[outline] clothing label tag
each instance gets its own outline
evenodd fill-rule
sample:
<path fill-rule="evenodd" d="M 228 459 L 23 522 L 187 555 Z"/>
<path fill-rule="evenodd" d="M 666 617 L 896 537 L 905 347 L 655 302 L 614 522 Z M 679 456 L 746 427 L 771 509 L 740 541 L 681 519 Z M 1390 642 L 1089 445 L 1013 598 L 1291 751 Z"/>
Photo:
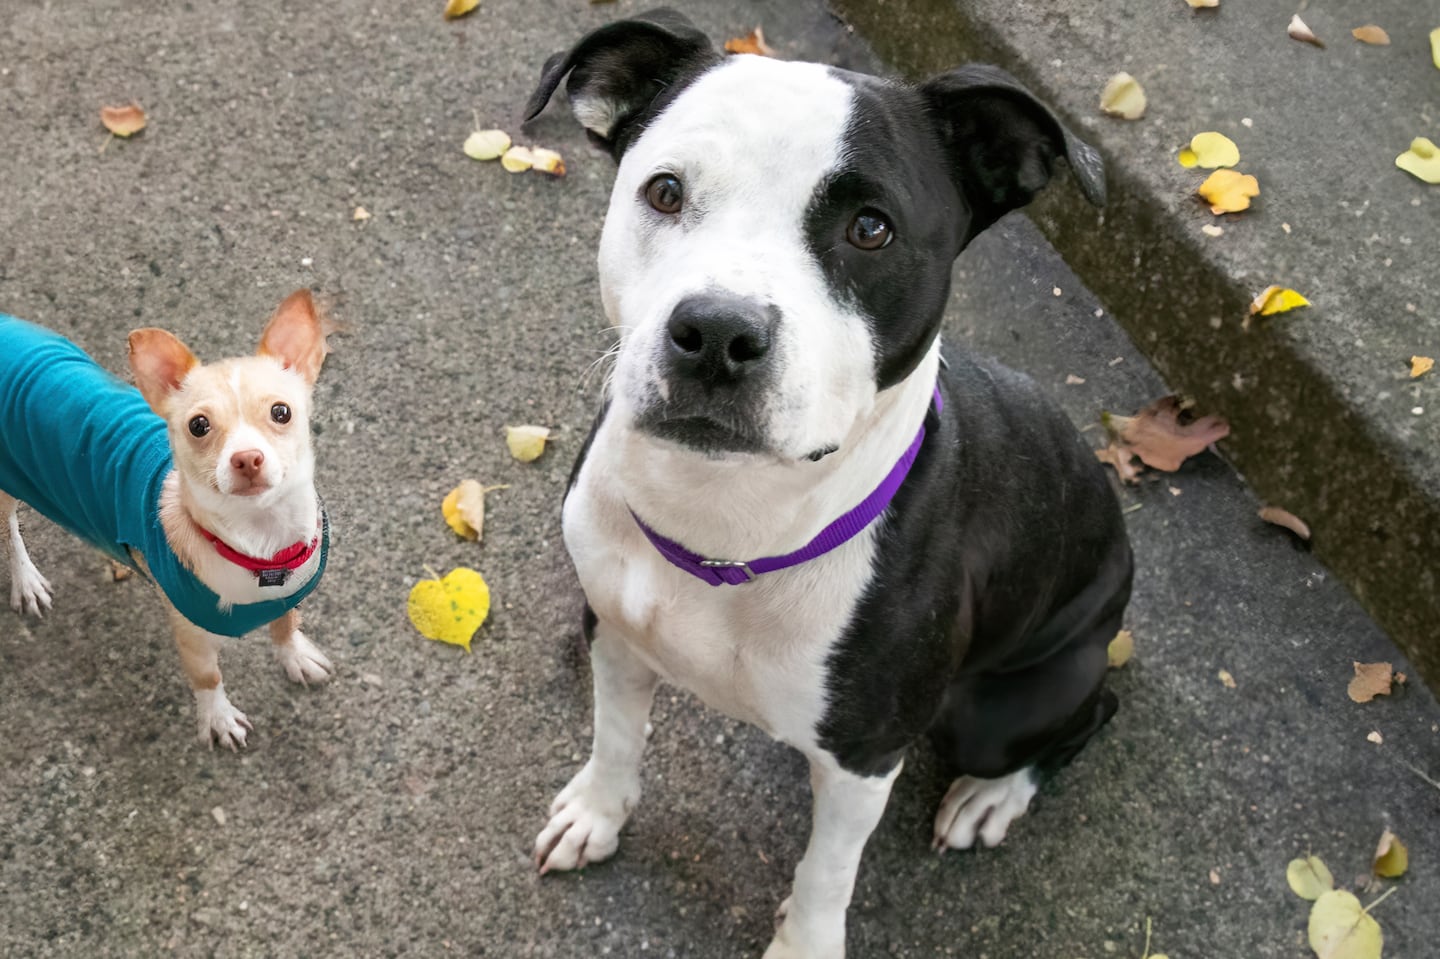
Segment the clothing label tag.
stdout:
<path fill-rule="evenodd" d="M 290 571 L 285 569 L 269 569 L 257 571 L 259 586 L 264 587 L 271 587 L 282 586 L 286 583 Z"/>

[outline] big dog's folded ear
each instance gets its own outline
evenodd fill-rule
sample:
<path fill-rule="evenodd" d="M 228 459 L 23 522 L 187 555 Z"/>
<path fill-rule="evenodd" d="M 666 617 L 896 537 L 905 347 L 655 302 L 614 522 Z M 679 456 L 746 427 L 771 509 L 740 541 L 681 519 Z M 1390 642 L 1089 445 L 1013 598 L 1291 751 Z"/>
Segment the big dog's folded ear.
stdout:
<path fill-rule="evenodd" d="M 538 87 L 527 102 L 525 117 L 527 121 L 540 114 L 563 79 L 569 74 L 567 88 L 573 112 L 579 121 L 619 159 L 628 143 L 628 131 L 660 94 L 719 61 L 720 57 L 704 34 L 680 13 L 664 7 L 603 26 L 583 38 L 567 53 L 557 53 L 546 61 Z"/>
<path fill-rule="evenodd" d="M 931 79 L 919 88 L 951 162 L 953 178 L 972 210 L 970 233 L 972 237 L 1010 210 L 1026 205 L 1052 178 L 1055 157 L 1065 156 L 1086 198 L 1097 207 L 1105 203 L 1104 163 L 1096 150 L 1073 135 L 1048 108 L 1005 71 L 989 65 L 967 65 Z"/>

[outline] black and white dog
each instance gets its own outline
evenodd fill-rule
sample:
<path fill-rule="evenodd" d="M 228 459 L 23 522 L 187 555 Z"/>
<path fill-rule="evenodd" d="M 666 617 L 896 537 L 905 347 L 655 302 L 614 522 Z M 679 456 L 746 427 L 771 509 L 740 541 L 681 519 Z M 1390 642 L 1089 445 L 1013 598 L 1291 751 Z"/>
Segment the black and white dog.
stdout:
<path fill-rule="evenodd" d="M 653 690 L 662 678 L 802 751 L 811 763 L 813 831 L 766 959 L 843 957 L 845 917 L 863 847 L 881 815 L 908 746 L 925 733 L 957 775 L 934 820 L 938 848 L 998 844 L 1036 792 L 1037 775 L 1068 760 L 1117 708 L 1103 685 L 1107 651 L 1129 596 L 1133 559 L 1109 481 L 1065 417 L 1027 377 L 964 355 L 942 362 L 938 336 L 955 257 L 979 231 L 1044 188 L 1062 155 L 1091 202 L 1104 200 L 1100 158 L 1003 71 L 967 65 L 915 87 L 814 64 L 721 54 L 683 17 L 665 9 L 600 28 L 548 62 L 526 113 L 537 116 L 566 76 L 573 113 L 619 162 L 598 258 L 604 307 L 623 335 L 607 401 L 575 468 L 562 513 L 565 539 L 587 597 L 595 698 L 593 756 L 556 799 L 534 849 L 542 871 L 577 868 L 609 857 L 640 794 L 640 766 Z"/>

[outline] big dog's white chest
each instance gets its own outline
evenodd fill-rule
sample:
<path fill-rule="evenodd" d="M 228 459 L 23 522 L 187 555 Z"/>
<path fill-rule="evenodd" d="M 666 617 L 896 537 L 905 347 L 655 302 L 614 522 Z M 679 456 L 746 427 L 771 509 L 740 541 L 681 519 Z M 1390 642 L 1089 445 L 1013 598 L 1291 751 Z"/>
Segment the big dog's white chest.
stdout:
<path fill-rule="evenodd" d="M 596 443 L 564 505 L 564 535 L 587 599 L 605 629 L 614 629 L 639 657 L 667 681 L 693 692 L 711 707 L 762 728 L 776 739 L 799 747 L 813 742 L 826 705 L 826 661 L 849 621 L 871 573 L 874 531 L 868 530 L 832 552 L 794 568 L 772 572 L 743 585 L 713 587 L 669 563 L 644 536 L 612 481 L 603 443 Z"/>

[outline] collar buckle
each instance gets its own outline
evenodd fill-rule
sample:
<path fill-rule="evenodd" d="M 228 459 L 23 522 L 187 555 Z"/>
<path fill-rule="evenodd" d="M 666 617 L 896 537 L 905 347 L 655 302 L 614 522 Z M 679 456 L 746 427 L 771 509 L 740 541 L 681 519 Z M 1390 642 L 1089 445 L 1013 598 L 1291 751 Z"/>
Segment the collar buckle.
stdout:
<path fill-rule="evenodd" d="M 737 570 L 743 573 L 747 582 L 756 579 L 756 574 L 747 562 L 741 561 L 708 559 L 700 561 L 699 565 L 704 568 L 718 570 Z"/>

